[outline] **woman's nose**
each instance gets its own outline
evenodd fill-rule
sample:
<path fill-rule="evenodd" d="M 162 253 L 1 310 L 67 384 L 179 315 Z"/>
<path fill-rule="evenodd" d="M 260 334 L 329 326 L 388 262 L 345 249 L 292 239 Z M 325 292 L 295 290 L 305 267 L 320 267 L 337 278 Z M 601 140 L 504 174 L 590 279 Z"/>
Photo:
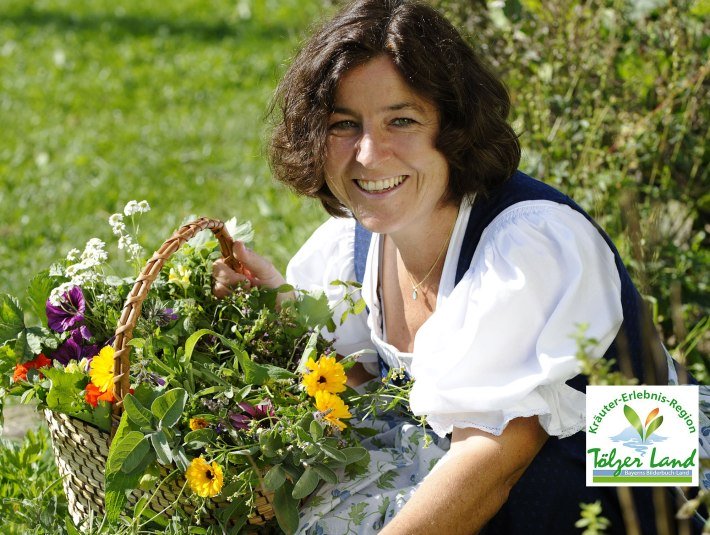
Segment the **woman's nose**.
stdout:
<path fill-rule="evenodd" d="M 369 131 L 363 132 L 356 148 L 356 160 L 362 165 L 367 168 L 373 167 L 389 157 L 390 153 L 390 148 L 385 137 L 375 132 Z"/>

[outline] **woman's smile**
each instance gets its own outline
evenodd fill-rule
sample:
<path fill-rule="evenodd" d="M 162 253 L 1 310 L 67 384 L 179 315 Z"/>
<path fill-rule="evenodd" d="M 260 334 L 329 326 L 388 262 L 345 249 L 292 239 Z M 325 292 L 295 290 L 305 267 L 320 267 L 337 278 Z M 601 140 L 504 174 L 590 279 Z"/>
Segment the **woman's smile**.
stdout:
<path fill-rule="evenodd" d="M 385 193 L 391 191 L 404 183 L 408 177 L 406 174 L 393 177 L 375 180 L 373 179 L 367 180 L 357 179 L 355 181 L 360 188 L 368 193 L 379 194 Z"/>

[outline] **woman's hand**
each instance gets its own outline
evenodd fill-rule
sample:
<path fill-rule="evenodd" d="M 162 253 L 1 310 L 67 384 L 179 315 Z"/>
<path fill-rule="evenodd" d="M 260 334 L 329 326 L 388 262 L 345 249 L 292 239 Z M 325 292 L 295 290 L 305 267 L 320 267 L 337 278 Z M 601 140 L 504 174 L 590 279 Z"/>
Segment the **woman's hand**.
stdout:
<path fill-rule="evenodd" d="M 236 271 L 229 267 L 223 259 L 217 260 L 213 265 L 213 276 L 214 280 L 213 293 L 216 297 L 221 298 L 230 294 L 234 286 L 239 283 L 245 283 L 249 286 L 262 286 L 275 289 L 287 283 L 285 279 L 272 263 L 249 249 L 240 241 L 234 241 L 233 246 L 233 255 L 241 265 L 241 269 Z M 278 294 L 277 305 L 284 300 L 295 298 L 294 292 Z"/>

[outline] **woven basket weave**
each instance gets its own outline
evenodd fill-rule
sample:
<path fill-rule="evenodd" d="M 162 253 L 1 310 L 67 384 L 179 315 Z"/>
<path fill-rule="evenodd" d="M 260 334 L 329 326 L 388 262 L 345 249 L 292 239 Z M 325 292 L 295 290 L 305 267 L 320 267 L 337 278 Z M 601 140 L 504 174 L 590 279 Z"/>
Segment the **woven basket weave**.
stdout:
<path fill-rule="evenodd" d="M 54 455 L 67 497 L 70 515 L 77 526 L 88 526 L 91 517 L 102 517 L 104 513 L 104 470 L 109 451 L 110 435 L 89 424 L 66 415 L 45 410 L 45 416 L 51 433 Z M 158 276 L 166 260 L 186 242 L 202 230 L 210 229 L 219 241 L 221 252 L 228 265 L 238 271 L 242 267 L 232 254 L 232 240 L 221 221 L 207 218 L 201 218 L 181 227 L 154 253 L 141 272 L 127 298 L 115 332 L 114 349 L 114 395 L 116 399 L 112 408 L 112 431 L 117 428 L 123 409 L 123 396 L 129 392 L 130 349 L 129 342 L 151 285 Z M 181 494 L 186 479 L 182 477 L 166 481 L 155 493 L 150 505 L 151 509 L 169 514 Z M 271 494 L 259 492 L 256 498 L 256 514 L 248 519 L 251 525 L 261 525 L 274 517 Z M 185 500 L 180 500 L 179 507 L 190 514 L 195 509 Z M 135 504 L 140 496 L 140 491 L 134 491 L 127 500 L 131 505 Z M 206 518 L 205 523 L 211 523 L 214 519 Z"/>

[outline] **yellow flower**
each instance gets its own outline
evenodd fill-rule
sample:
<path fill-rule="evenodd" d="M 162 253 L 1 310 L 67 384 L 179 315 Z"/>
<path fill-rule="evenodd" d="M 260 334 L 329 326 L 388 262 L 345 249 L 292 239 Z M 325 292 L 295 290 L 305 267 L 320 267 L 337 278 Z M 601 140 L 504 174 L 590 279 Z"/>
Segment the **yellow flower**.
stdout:
<path fill-rule="evenodd" d="M 113 391 L 114 365 L 114 349 L 110 346 L 105 346 L 92 360 L 90 364 L 89 374 L 91 381 L 101 392 L 105 392 L 109 390 Z"/>
<path fill-rule="evenodd" d="M 191 430 L 196 430 L 203 429 L 209 426 L 209 422 L 203 418 L 197 417 L 195 418 L 191 418 L 189 421 L 189 426 Z"/>
<path fill-rule="evenodd" d="M 348 407 L 338 396 L 326 391 L 318 391 L 315 396 L 315 402 L 317 410 L 323 414 L 323 418 L 329 423 L 337 427 L 342 431 L 347 425 L 339 420 L 342 418 L 351 418 L 352 416 L 348 409 Z"/>
<path fill-rule="evenodd" d="M 330 357 L 322 355 L 316 363 L 311 357 L 305 365 L 311 371 L 304 375 L 302 382 L 306 389 L 309 396 L 315 397 L 318 392 L 326 391 L 332 394 L 342 392 L 346 389 L 345 384 L 347 379 L 342 364 L 336 361 L 335 357 Z"/>
<path fill-rule="evenodd" d="M 168 281 L 177 284 L 186 288 L 190 286 L 190 280 L 191 270 L 186 267 L 182 265 L 179 265 L 175 268 L 170 268 L 168 277 Z"/>
<path fill-rule="evenodd" d="M 200 457 L 192 460 L 192 461 L 186 472 L 186 478 L 191 490 L 199 496 L 204 498 L 217 496 L 220 493 L 223 486 L 223 472 L 221 467 L 216 462 L 208 463 L 201 457 Z"/>

